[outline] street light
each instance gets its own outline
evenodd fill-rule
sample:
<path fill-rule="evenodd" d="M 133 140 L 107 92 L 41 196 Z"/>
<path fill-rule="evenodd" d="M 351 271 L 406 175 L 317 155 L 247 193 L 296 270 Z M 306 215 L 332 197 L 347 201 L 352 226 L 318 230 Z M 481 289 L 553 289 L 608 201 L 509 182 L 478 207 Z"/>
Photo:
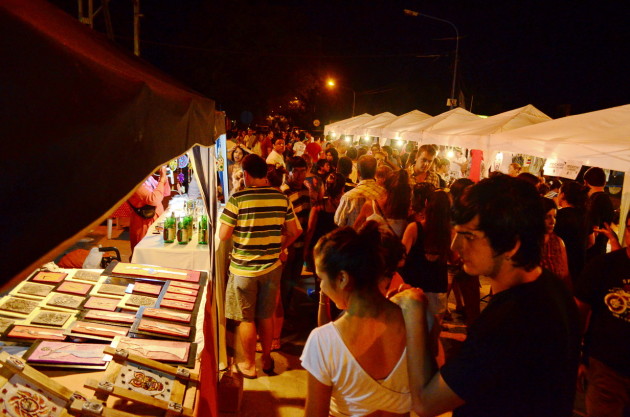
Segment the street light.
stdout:
<path fill-rule="evenodd" d="M 352 91 L 353 95 L 352 114 L 351 118 L 352 117 L 354 117 L 355 111 L 356 95 L 356 91 L 351 88 L 345 86 L 339 85 L 338 87 L 344 89 L 351 91 Z M 337 85 L 334 79 L 328 79 L 326 83 L 327 86 L 332 89 L 338 86 Z"/>
<path fill-rule="evenodd" d="M 450 105 L 450 109 L 454 109 L 456 100 L 455 97 L 455 89 L 457 73 L 458 60 L 459 38 L 459 33 L 457 28 L 454 23 L 450 21 L 415 11 L 404 9 L 404 13 L 409 16 L 417 17 L 420 16 L 424 17 L 445 23 L 449 24 L 455 30 L 456 38 L 456 44 L 454 64 L 453 73 L 453 78 L 451 92 L 451 97 L 447 101 L 447 105 Z"/>

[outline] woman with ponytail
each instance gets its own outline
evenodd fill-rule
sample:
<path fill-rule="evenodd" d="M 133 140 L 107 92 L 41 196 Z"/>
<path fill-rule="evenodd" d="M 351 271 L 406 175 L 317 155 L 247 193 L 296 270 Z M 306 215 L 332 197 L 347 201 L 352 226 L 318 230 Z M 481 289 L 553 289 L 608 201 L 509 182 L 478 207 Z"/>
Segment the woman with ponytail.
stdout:
<path fill-rule="evenodd" d="M 314 417 L 358 415 L 383 416 L 407 416 L 412 404 L 408 386 L 405 342 L 406 336 L 403 318 L 400 309 L 383 295 L 379 288 L 385 276 L 391 273 L 394 268 L 390 259 L 385 259 L 383 246 L 387 242 L 382 237 L 376 222 L 370 221 L 358 232 L 349 227 L 340 228 L 322 237 L 314 248 L 314 257 L 317 274 L 321 281 L 321 291 L 341 309 L 346 311 L 341 317 L 312 331 L 306 343 L 301 359 L 302 365 L 308 372 L 308 383 L 305 416 Z"/>

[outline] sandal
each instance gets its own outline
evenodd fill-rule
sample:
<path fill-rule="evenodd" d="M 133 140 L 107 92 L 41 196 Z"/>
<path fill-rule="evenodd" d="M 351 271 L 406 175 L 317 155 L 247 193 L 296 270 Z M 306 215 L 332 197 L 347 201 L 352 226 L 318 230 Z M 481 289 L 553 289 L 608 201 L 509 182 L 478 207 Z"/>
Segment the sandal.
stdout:
<path fill-rule="evenodd" d="M 275 374 L 274 373 L 274 371 L 275 363 L 272 357 L 271 362 L 271 364 L 269 368 L 262 368 L 263 372 L 269 375 Z"/>
<path fill-rule="evenodd" d="M 238 365 L 239 364 L 234 363 L 234 367 L 237 373 L 243 376 L 244 378 L 249 379 L 257 379 L 257 374 L 251 375 L 246 374 L 242 372 Z M 273 366 L 273 363 L 272 364 Z"/>

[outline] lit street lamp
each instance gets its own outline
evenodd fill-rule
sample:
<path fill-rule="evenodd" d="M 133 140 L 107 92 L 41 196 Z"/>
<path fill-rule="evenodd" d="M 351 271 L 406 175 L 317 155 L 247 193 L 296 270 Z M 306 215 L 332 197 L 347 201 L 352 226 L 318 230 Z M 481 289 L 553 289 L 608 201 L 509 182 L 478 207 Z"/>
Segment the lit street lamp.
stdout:
<path fill-rule="evenodd" d="M 450 109 L 454 109 L 456 101 L 455 96 L 455 89 L 457 74 L 458 59 L 459 39 L 459 33 L 457 28 L 454 23 L 447 20 L 415 11 L 404 9 L 404 13 L 409 16 L 417 17 L 420 16 L 424 17 L 445 23 L 449 24 L 455 30 L 456 38 L 455 37 L 456 43 L 455 56 L 454 60 L 453 77 L 451 92 L 451 96 L 447 101 L 447 105 L 450 105 Z"/>
<path fill-rule="evenodd" d="M 344 89 L 351 91 L 352 91 L 353 95 L 352 113 L 351 117 L 354 117 L 355 113 L 356 93 L 356 91 L 351 88 L 345 86 L 339 85 L 338 87 Z M 332 89 L 338 86 L 337 85 L 333 79 L 328 79 L 326 83 L 327 86 Z"/>

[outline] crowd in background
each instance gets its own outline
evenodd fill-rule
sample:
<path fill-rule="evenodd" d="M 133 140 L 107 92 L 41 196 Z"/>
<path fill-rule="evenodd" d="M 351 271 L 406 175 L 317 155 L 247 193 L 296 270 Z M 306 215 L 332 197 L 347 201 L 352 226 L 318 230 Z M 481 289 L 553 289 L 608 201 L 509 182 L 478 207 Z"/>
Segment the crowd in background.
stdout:
<path fill-rule="evenodd" d="M 302 358 L 303 365 L 309 372 L 310 413 L 325 413 L 314 405 L 324 400 L 326 411 L 351 412 L 356 404 L 352 398 L 369 388 L 373 391 L 359 408 L 364 413 L 385 409 L 402 414 L 411 408 L 411 396 L 390 395 L 366 382 L 350 382 L 342 369 L 332 379 L 327 366 L 314 350 L 336 346 L 326 358 L 343 356 L 343 350 L 334 342 L 339 335 L 352 352 L 360 351 L 362 343 L 379 344 L 386 340 L 391 354 L 378 363 L 360 363 L 369 375 L 395 375 L 385 391 L 401 389 L 407 377 L 399 361 L 405 350 L 404 317 L 383 298 L 406 286 L 421 288 L 426 299 L 427 321 L 438 334 L 443 319 L 453 313 L 461 314 L 468 325 L 473 325 L 479 316 L 479 274 L 473 273 L 461 251 L 452 250 L 451 244 L 459 234 L 471 242 L 479 238 L 472 232 L 457 232 L 454 207 L 463 195 L 469 195 L 474 184 L 467 176 L 476 168 L 460 148 L 453 148 L 448 159 L 446 149 L 431 145 L 407 144 L 401 148 L 377 144 L 354 145 L 344 140 L 325 142 L 307 132 L 270 131 L 263 133 L 251 129 L 231 133 L 228 138 L 230 201 L 221 222 L 238 231 L 239 212 L 244 206 L 240 199 L 256 187 L 285 196 L 288 204 L 282 208 L 281 229 L 297 229 L 290 239 L 278 240 L 272 247 L 258 244 L 256 251 L 272 250 L 278 259 L 268 270 L 280 269 L 279 290 L 272 301 L 266 300 L 268 312 L 261 317 L 265 322 L 258 349 L 263 353 L 263 372 L 272 373 L 274 364 L 269 352 L 279 349 L 283 317 L 289 306 L 293 288 L 301 278 L 303 268 L 315 272 L 321 281 L 318 318 L 321 328 L 334 321 L 337 330 L 327 327 L 309 340 Z M 586 265 L 600 264 L 609 247 L 619 253 L 619 241 L 611 226 L 615 218 L 612 202 L 604 189 L 607 174 L 600 168 L 591 168 L 583 175 L 583 183 L 524 172 L 518 163 L 512 163 L 506 173 L 482 171 L 483 175 L 511 192 L 517 192 L 521 188 L 501 183 L 516 176 L 518 183 L 529 183 L 538 196 L 535 205 L 544 212 L 544 232 L 537 264 L 552 274 L 575 297 L 582 312 L 592 312 L 598 322 L 606 322 L 602 301 L 614 287 L 597 288 L 601 296 L 593 296 L 596 285 L 582 275 Z M 630 350 L 630 307 L 621 314 L 623 323 L 602 331 L 589 329 L 586 346 L 593 345 L 595 350 L 585 351 L 623 377 L 630 378 L 627 355 Z M 236 365 L 245 377 L 256 377 L 251 332 L 246 336 L 248 353 L 240 355 L 237 347 Z M 601 341 L 622 328 L 625 353 L 610 354 L 609 342 Z M 386 330 L 373 329 L 380 338 L 367 340 L 357 333 L 374 326 L 366 314 L 389 324 Z M 602 394 L 591 388 L 586 407 L 598 407 Z M 244 165 L 262 164 L 266 164 L 266 174 L 252 174 Z M 517 196 L 505 195 L 502 204 L 512 205 L 522 204 Z M 455 312 L 448 311 L 447 299 L 452 290 L 456 301 Z M 343 394 L 326 389 L 331 385 L 348 390 Z M 227 317 L 239 321 L 256 320 L 237 315 Z M 627 378 L 615 392 L 620 392 L 629 387 Z M 432 352 L 439 352 L 438 339 L 434 337 Z M 515 242 L 502 242 L 507 252 Z M 630 303 L 623 293 L 618 302 Z M 630 285 L 626 270 L 624 289 Z M 388 252 L 384 256 L 376 254 L 379 250 Z"/>

